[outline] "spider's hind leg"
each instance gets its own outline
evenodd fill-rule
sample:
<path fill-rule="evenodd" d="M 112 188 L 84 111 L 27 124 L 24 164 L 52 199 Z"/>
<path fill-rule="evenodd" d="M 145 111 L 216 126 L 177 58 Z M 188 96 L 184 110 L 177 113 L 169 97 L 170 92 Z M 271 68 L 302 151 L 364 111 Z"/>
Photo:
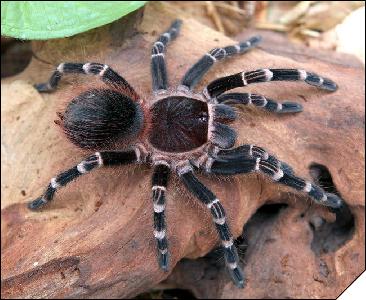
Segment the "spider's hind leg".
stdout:
<path fill-rule="evenodd" d="M 166 236 L 165 208 L 165 194 L 167 186 L 170 173 L 170 168 L 167 164 L 163 163 L 157 163 L 155 166 L 153 175 L 152 180 L 152 194 L 154 213 L 154 235 L 157 241 L 158 259 L 159 266 L 165 271 L 167 271 L 169 266 L 169 261 L 168 242 Z"/>
<path fill-rule="evenodd" d="M 233 281 L 237 287 L 242 288 L 244 287 L 244 277 L 239 265 L 239 258 L 230 229 L 226 221 L 226 216 L 225 211 L 219 200 L 211 191 L 196 178 L 191 167 L 186 165 L 181 168 L 178 168 L 177 172 L 187 189 L 203 203 L 210 210 L 217 230 L 220 237 L 222 246 L 224 251 L 224 256 L 227 268 Z"/>
<path fill-rule="evenodd" d="M 275 165 L 279 167 L 288 174 L 295 174 L 291 166 L 284 162 L 279 160 L 275 156 L 271 155 L 264 149 L 255 145 L 251 144 L 245 144 L 235 148 L 227 150 L 216 147 L 211 150 L 210 153 L 211 160 L 216 159 L 224 160 L 228 161 L 233 160 L 233 161 L 238 160 L 241 158 L 260 158 L 261 160 L 268 161 Z M 209 165 L 212 162 L 208 162 Z"/>
<path fill-rule="evenodd" d="M 312 200 L 319 204 L 336 209 L 343 206 L 343 200 L 334 194 L 326 193 L 322 188 L 315 184 L 299 177 L 295 176 L 290 166 L 277 160 L 274 156 L 269 156 L 268 159 L 264 159 L 260 156 L 255 157 L 253 156 L 225 156 L 225 150 L 221 156 L 220 152 L 216 157 L 207 160 L 204 170 L 208 173 L 220 175 L 232 175 L 249 173 L 254 172 L 258 172 L 270 178 L 274 181 L 283 184 L 296 190 L 304 192 L 308 194 Z M 234 149 L 230 151 L 236 151 Z"/>
<path fill-rule="evenodd" d="M 61 187 L 66 185 L 78 177 L 89 172 L 94 169 L 101 166 L 109 166 L 126 164 L 134 162 L 139 161 L 140 151 L 137 147 L 135 150 L 127 151 L 104 151 L 98 152 L 88 157 L 77 165 L 72 168 L 65 171 L 52 178 L 43 195 L 29 203 L 28 206 L 29 209 L 34 210 L 38 209 L 46 204 L 52 200 L 54 196 L 56 191 Z"/>

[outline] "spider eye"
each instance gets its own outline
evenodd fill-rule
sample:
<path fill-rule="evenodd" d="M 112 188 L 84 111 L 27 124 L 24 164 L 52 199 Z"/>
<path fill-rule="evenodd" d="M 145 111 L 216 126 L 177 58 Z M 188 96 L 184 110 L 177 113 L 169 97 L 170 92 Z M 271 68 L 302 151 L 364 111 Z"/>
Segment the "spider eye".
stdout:
<path fill-rule="evenodd" d="M 199 116 L 198 119 L 201 123 L 207 123 L 208 121 L 208 114 L 206 112 L 202 112 Z"/>

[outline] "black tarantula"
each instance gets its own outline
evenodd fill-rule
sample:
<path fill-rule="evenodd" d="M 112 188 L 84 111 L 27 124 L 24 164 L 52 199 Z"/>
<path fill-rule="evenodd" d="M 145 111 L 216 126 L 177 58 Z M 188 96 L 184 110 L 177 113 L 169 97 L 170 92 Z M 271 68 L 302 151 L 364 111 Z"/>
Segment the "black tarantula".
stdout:
<path fill-rule="evenodd" d="M 245 93 L 224 93 L 229 90 L 255 83 L 274 81 L 300 81 L 328 91 L 336 91 L 337 85 L 332 81 L 305 70 L 293 69 L 259 69 L 254 71 L 242 72 L 214 80 L 201 93 L 196 93 L 192 90 L 206 72 L 219 60 L 246 52 L 257 45 L 261 39 L 257 36 L 236 45 L 213 49 L 207 53 L 187 71 L 178 87 L 168 88 L 167 73 L 164 55 L 168 43 L 177 37 L 182 21 L 176 19 L 167 31 L 154 43 L 151 56 L 152 94 L 150 104 L 144 103 L 129 83 L 108 66 L 100 63 L 61 63 L 53 73 L 48 82 L 34 85 L 39 92 L 50 92 L 56 88 L 63 74 L 72 73 L 98 76 L 107 85 L 103 88 L 91 88 L 70 101 L 59 121 L 67 137 L 77 146 L 98 151 L 86 158 L 77 165 L 51 179 L 43 195 L 29 204 L 29 209 L 37 209 L 52 200 L 56 191 L 81 175 L 101 166 L 115 166 L 134 163 L 147 164 L 154 168 L 152 179 L 152 195 L 154 214 L 154 235 L 157 242 L 158 264 L 164 271 L 168 270 L 169 258 L 165 219 L 165 196 L 170 172 L 177 174 L 187 189 L 210 210 L 221 241 L 227 268 L 234 283 L 239 287 L 244 287 L 244 276 L 238 265 L 238 255 L 226 218 L 224 209 L 217 197 L 195 177 L 194 170 L 199 170 L 207 174 L 231 175 L 255 172 L 268 176 L 274 181 L 308 194 L 314 202 L 336 209 L 342 206 L 342 200 L 334 194 L 327 193 L 317 185 L 294 175 L 292 168 L 285 163 L 280 161 L 260 147 L 248 144 L 233 148 L 236 140 L 236 133 L 228 124 L 237 118 L 232 105 L 247 105 L 252 104 L 274 113 L 294 113 L 302 111 L 302 105 L 292 102 L 278 103 L 261 95 Z"/>

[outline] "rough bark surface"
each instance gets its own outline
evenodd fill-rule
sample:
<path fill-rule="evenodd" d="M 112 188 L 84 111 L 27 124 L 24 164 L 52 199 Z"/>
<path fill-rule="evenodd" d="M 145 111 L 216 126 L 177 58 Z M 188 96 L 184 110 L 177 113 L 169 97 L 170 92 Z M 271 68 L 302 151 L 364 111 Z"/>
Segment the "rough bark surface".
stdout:
<path fill-rule="evenodd" d="M 71 38 L 34 43 L 35 58 L 24 72 L 1 82 L 2 146 L 2 219 L 1 260 L 2 298 L 104 298 L 132 297 L 155 286 L 170 274 L 159 270 L 155 255 L 155 243 L 152 233 L 152 207 L 150 191 L 151 168 L 128 166 L 117 169 L 100 169 L 82 177 L 57 193 L 53 202 L 40 212 L 30 212 L 26 207 L 27 202 L 37 197 L 55 174 L 78 163 L 87 154 L 71 145 L 53 122 L 65 98 L 78 90 L 70 85 L 76 80 L 73 76 L 63 80 L 59 90 L 53 94 L 41 95 L 32 87 L 33 83 L 44 81 L 53 69 L 43 60 L 55 65 L 64 61 L 96 61 L 108 64 L 125 77 L 147 102 L 151 91 L 150 66 L 150 47 L 159 34 L 177 17 L 158 3 L 146 7 L 142 22 L 134 31 L 135 16 Z M 284 67 L 310 70 L 335 80 L 339 85 L 339 91 L 330 94 L 299 83 L 277 83 L 259 84 L 246 89 L 278 100 L 292 99 L 304 105 L 304 113 L 290 116 L 278 116 L 253 109 L 243 109 L 242 118 L 237 123 L 239 143 L 252 143 L 263 147 L 290 164 L 299 175 L 309 178 L 309 166 L 315 162 L 328 168 L 336 188 L 348 204 L 354 218 L 354 230 L 347 240 L 331 251 L 318 253 L 311 245 L 315 234 L 308 222 L 311 215 L 322 216 L 328 222 L 334 221 L 334 216 L 322 207 L 310 204 L 310 200 L 255 175 L 225 179 L 201 178 L 218 196 L 226 209 L 234 235 L 240 235 L 244 225 L 265 202 L 285 201 L 289 206 L 269 222 L 253 221 L 256 226 L 247 225 L 249 245 L 245 259 L 245 272 L 249 282 L 244 290 L 236 290 L 221 267 L 212 273 L 203 259 L 193 262 L 184 259 L 168 281 L 169 285 L 190 288 L 199 297 L 243 298 L 286 297 L 334 298 L 360 274 L 365 266 L 364 243 L 364 76 L 362 67 L 340 62 L 333 63 L 311 56 L 303 60 L 296 60 L 257 49 L 247 54 L 219 63 L 208 73 L 200 87 L 219 76 L 265 67 L 277 68 Z M 209 252 L 218 241 L 209 212 L 187 193 L 178 182 L 171 182 L 168 194 L 167 217 L 171 256 L 171 269 L 183 258 L 197 258 Z M 190 19 L 185 19 L 180 37 L 170 44 L 166 55 L 170 84 L 177 84 L 187 69 L 210 48 L 235 43 L 230 39 Z M 94 80 L 89 77 L 76 81 L 85 83 Z"/>

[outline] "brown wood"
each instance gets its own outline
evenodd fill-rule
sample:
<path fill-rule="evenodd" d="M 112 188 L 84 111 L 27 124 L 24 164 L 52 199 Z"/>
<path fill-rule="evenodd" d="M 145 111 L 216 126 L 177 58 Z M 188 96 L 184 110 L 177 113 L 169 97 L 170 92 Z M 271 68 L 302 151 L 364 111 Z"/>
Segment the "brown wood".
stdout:
<path fill-rule="evenodd" d="M 53 122 L 58 111 L 65 101 L 80 89 L 70 87 L 74 77 L 63 80 L 59 90 L 53 94 L 41 95 L 32 87 L 33 83 L 44 81 L 53 69 L 43 60 L 55 65 L 64 61 L 95 61 L 108 64 L 125 77 L 148 103 L 151 91 L 150 66 L 150 48 L 153 42 L 175 17 L 174 13 L 156 3 L 146 6 L 142 23 L 135 29 L 136 16 L 69 38 L 34 43 L 35 58 L 24 72 L 14 77 L 2 80 L 1 96 L 2 100 L 2 258 L 1 256 L 2 298 L 61 298 L 68 297 L 99 298 L 132 297 L 153 287 L 169 275 L 159 270 L 155 255 L 155 241 L 152 234 L 152 209 L 150 185 L 151 169 L 141 166 L 128 166 L 117 169 L 101 169 L 84 176 L 58 192 L 53 202 L 40 212 L 30 212 L 26 207 L 27 202 L 39 196 L 50 179 L 60 171 L 78 163 L 88 153 L 76 149 L 62 134 Z M 245 70 L 254 70 L 262 67 L 279 68 L 299 68 L 313 71 L 336 81 L 340 87 L 336 93 L 327 93 L 299 83 L 273 83 L 253 85 L 246 90 L 279 100 L 292 99 L 304 105 L 304 113 L 290 116 L 278 116 L 253 109 L 243 109 L 242 118 L 237 123 L 239 143 L 252 143 L 263 147 L 290 164 L 299 175 L 309 178 L 308 166 L 314 162 L 324 165 L 329 169 L 336 187 L 351 208 L 356 220 L 355 232 L 351 240 L 337 250 L 323 256 L 329 268 L 330 276 L 322 283 L 316 280 L 317 256 L 310 250 L 311 232 L 306 221 L 295 223 L 300 211 L 310 205 L 310 200 L 255 175 L 222 180 L 201 178 L 218 196 L 226 209 L 234 235 L 240 235 L 243 226 L 258 208 L 269 200 L 279 201 L 285 194 L 292 209 L 281 216 L 277 230 L 286 243 L 269 244 L 253 254 L 245 269 L 249 284 L 245 290 L 236 290 L 226 277 L 220 281 L 222 289 L 215 295 L 222 297 L 271 297 L 288 295 L 302 297 L 336 297 L 365 267 L 364 242 L 364 72 L 361 66 L 321 61 L 313 57 L 305 61 L 296 61 L 281 55 L 274 55 L 258 49 L 247 54 L 219 63 L 208 73 L 200 87 L 217 77 Z M 187 193 L 179 182 L 173 181 L 169 186 L 167 209 L 168 234 L 172 257 L 171 268 L 183 257 L 195 258 L 206 254 L 218 241 L 209 212 Z M 181 35 L 168 46 L 167 57 L 170 84 L 177 84 L 187 69 L 210 48 L 235 43 L 231 39 L 190 19 L 184 19 Z M 312 205 L 318 215 L 330 216 L 323 208 Z M 95 79 L 88 77 L 76 82 L 88 83 Z M 276 272 L 286 273 L 276 282 Z M 283 260 L 285 269 L 280 269 L 278 260 Z M 170 284 L 181 285 L 179 279 Z"/>

